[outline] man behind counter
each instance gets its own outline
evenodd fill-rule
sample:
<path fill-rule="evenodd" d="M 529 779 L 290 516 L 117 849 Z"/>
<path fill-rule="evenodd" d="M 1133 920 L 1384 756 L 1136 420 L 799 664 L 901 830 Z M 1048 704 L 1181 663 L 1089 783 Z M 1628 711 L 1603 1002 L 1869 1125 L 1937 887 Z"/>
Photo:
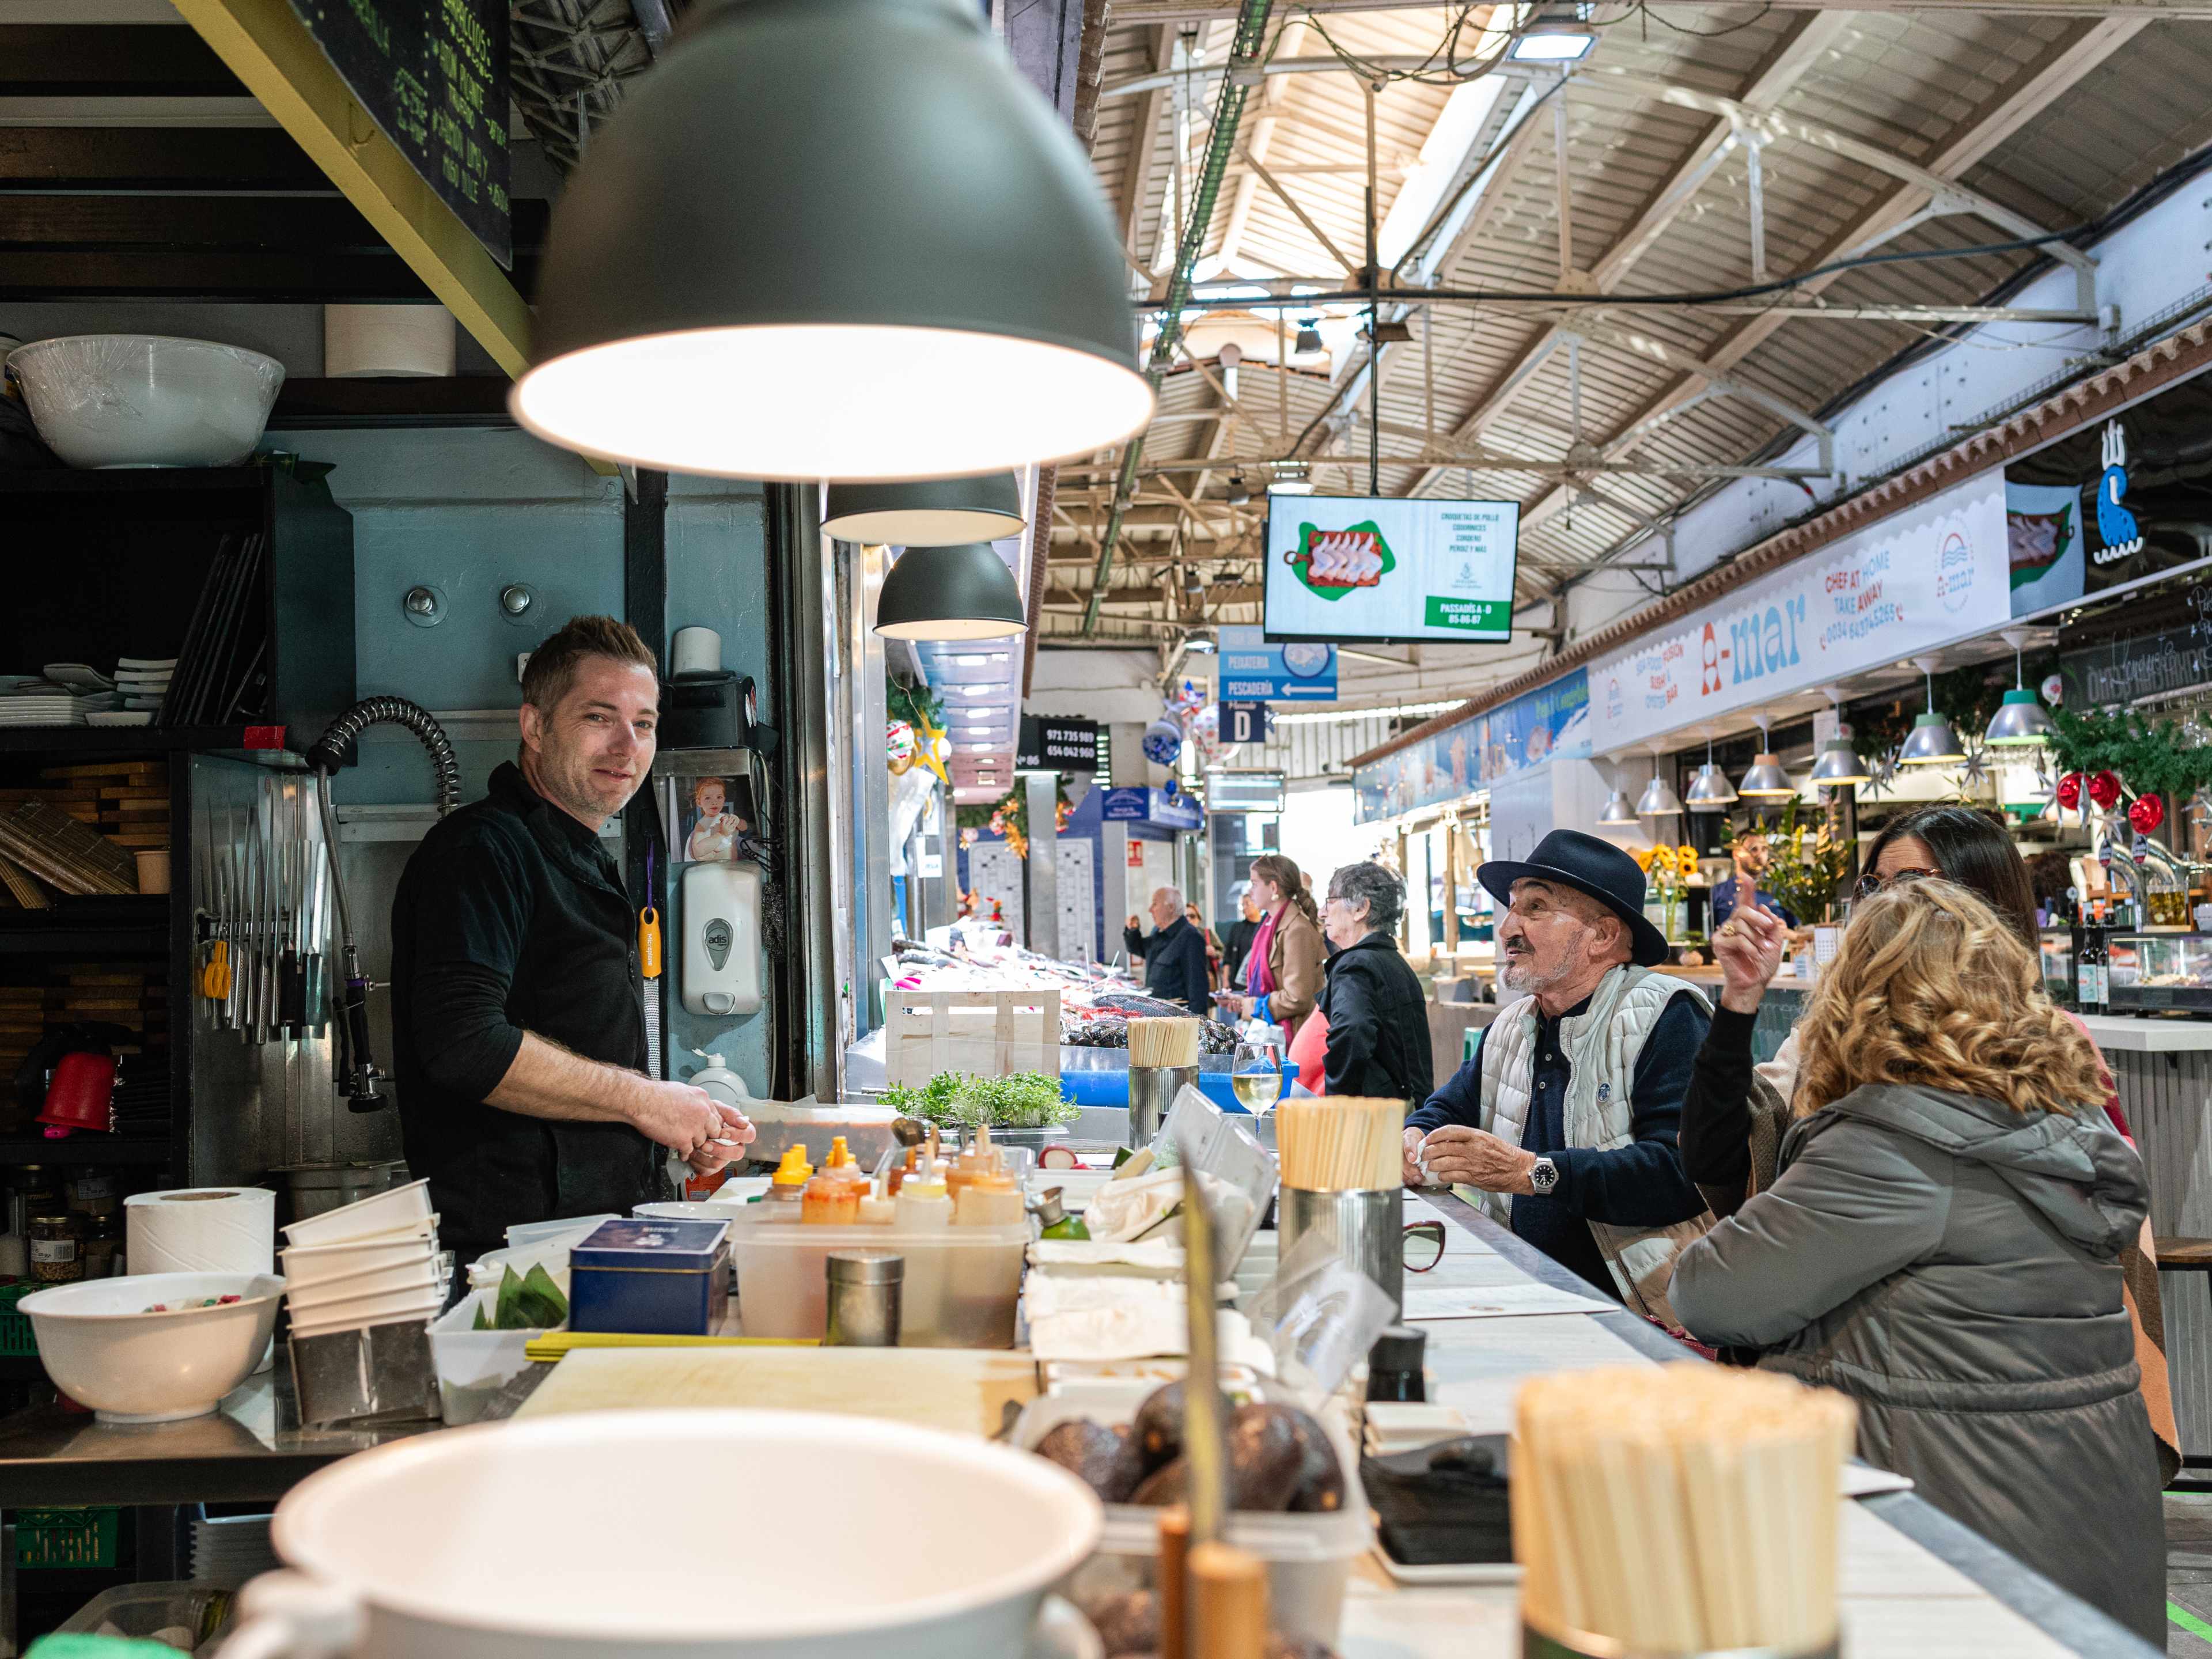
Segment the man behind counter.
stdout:
<path fill-rule="evenodd" d="M 647 778 L 655 748 L 659 686 L 653 654 L 631 627 L 605 617 L 574 617 L 531 654 L 523 680 L 519 757 L 493 772 L 488 796 L 435 823 L 408 861 L 392 909 L 394 1054 L 404 1150 L 412 1173 L 428 1178 L 443 1239 L 464 1264 L 502 1243 L 509 1225 L 605 1212 L 621 1214 L 662 1195 L 659 1146 L 681 1153 L 702 1174 L 720 1169 L 754 1138 L 749 1121 L 693 1085 L 649 1078 L 635 904 L 599 833 Z"/>

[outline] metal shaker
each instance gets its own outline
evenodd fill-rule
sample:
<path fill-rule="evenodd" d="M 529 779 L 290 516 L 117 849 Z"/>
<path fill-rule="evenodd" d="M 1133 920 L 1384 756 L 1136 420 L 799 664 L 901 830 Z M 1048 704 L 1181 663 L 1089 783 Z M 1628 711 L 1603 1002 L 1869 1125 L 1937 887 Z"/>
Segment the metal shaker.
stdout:
<path fill-rule="evenodd" d="M 900 1340 L 904 1256 L 880 1249 L 830 1252 L 826 1258 L 827 1306 L 823 1345 L 870 1347 L 897 1346 Z"/>

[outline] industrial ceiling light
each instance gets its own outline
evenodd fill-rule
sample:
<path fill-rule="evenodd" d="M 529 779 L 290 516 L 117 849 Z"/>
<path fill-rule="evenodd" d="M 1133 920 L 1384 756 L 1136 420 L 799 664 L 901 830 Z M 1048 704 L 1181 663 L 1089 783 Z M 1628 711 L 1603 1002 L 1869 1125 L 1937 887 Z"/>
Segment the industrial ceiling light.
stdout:
<path fill-rule="evenodd" d="M 2053 732 L 2053 725 L 2033 690 L 2024 687 L 2023 647 L 2029 636 L 2025 629 L 2005 629 L 2001 635 L 2015 650 L 2016 688 L 2006 692 L 1985 732 L 1985 743 L 1996 747 L 2024 747 L 2048 742 Z"/>
<path fill-rule="evenodd" d="M 1580 16 L 1577 7 L 1542 8 L 1516 36 L 1508 50 L 1508 58 L 1516 62 L 1554 64 L 1577 62 L 1595 49 L 1597 32 Z"/>
<path fill-rule="evenodd" d="M 1660 755 L 1658 745 L 1650 745 L 1653 768 L 1653 777 L 1638 800 L 1636 810 L 1639 817 L 1677 817 L 1683 812 L 1683 805 L 1672 786 L 1664 780 L 1659 772 Z"/>
<path fill-rule="evenodd" d="M 1318 329 L 1319 318 L 1316 316 L 1302 317 L 1291 353 L 1294 356 L 1309 357 L 1322 355 L 1327 348 Z"/>
<path fill-rule="evenodd" d="M 1308 468 L 1304 464 L 1285 464 L 1277 469 L 1268 485 L 1269 495 L 1306 495 L 1316 492 Z"/>
<path fill-rule="evenodd" d="M 1948 719 L 1934 711 L 1932 678 L 1936 659 L 1929 657 L 1913 659 L 1914 665 L 1921 668 L 1927 684 L 1928 710 L 1917 719 L 1913 729 L 1905 740 L 1899 755 L 1899 765 L 1917 767 L 1958 763 L 1965 759 L 1964 747 Z"/>
<path fill-rule="evenodd" d="M 1414 337 L 1410 325 L 1402 319 L 1381 320 L 1362 329 L 1360 333 L 1373 344 L 1411 343 Z"/>
<path fill-rule="evenodd" d="M 1857 787 L 1871 781 L 1872 775 L 1856 752 L 1849 726 L 1841 720 L 1843 695 L 1838 686 L 1830 685 L 1822 687 L 1837 720 L 1836 735 L 1826 741 L 1812 772 L 1810 780 L 1817 786 L 1826 787 Z"/>
<path fill-rule="evenodd" d="M 1711 739 L 1708 736 L 1708 759 L 1695 775 L 1684 799 L 1689 809 L 1694 811 L 1711 811 L 1723 810 L 1737 801 L 1738 794 L 1723 771 L 1713 762 Z"/>
<path fill-rule="evenodd" d="M 1024 525 L 1018 479 L 1012 471 L 1003 471 L 975 477 L 883 483 L 833 483 L 829 486 L 823 529 L 833 537 L 850 542 L 904 546 L 939 546 L 990 541 L 1018 534 Z"/>
<path fill-rule="evenodd" d="M 1753 716 L 1761 733 L 1760 749 L 1738 788 L 1744 797 L 1775 799 L 1792 796 L 1799 793 L 1771 751 L 1771 720 L 1763 714 Z"/>
<path fill-rule="evenodd" d="M 970 544 L 954 547 L 911 547 L 893 563 L 878 593 L 876 633 L 890 637 L 930 641 L 989 639 L 1018 635 L 1026 630 L 1026 620 L 1018 585 L 1006 562 L 988 544 Z"/>
<path fill-rule="evenodd" d="M 537 283 L 534 362 L 510 393 L 515 419 L 540 438 L 583 453 L 692 474 L 792 480 L 951 477 L 1093 452 L 1143 427 L 1155 400 L 1139 372 L 1120 240 L 1072 131 L 1023 80 L 969 0 L 752 0 L 696 12 L 690 37 L 629 93 L 568 179 L 555 214 Z"/>
<path fill-rule="evenodd" d="M 1601 828 L 1635 828 L 1639 823 L 1635 808 L 1620 786 L 1618 754 L 1608 756 L 1611 770 L 1612 791 L 1596 821 Z"/>
<path fill-rule="evenodd" d="M 1232 472 L 1227 489 L 1225 499 L 1230 506 L 1243 506 L 1248 504 L 1251 499 L 1249 489 L 1243 472 L 1239 470 Z"/>

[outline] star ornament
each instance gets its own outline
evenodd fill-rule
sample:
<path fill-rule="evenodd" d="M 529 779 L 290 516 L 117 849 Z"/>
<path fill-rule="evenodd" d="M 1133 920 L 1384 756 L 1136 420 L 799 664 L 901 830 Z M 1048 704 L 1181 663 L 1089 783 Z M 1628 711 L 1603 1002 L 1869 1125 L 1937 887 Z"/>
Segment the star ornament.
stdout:
<path fill-rule="evenodd" d="M 1961 795 L 1977 794 L 1990 781 L 1993 773 L 1986 744 L 1977 743 L 1967 751 L 1962 770 L 1953 775 L 1952 780 Z"/>
<path fill-rule="evenodd" d="M 1893 747 L 1879 754 L 1869 763 L 1869 781 L 1858 787 L 1861 798 L 1869 799 L 1877 799 L 1894 787 L 1898 778 L 1899 747 Z"/>

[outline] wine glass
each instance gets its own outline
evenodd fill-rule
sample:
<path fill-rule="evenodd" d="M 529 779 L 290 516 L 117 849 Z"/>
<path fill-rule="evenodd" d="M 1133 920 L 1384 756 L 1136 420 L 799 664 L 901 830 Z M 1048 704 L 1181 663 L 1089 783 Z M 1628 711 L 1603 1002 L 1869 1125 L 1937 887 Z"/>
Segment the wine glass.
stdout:
<path fill-rule="evenodd" d="M 1232 1057 L 1231 1090 L 1238 1102 L 1255 1117 L 1263 1116 L 1274 1109 L 1282 1091 L 1281 1062 L 1274 1043 L 1263 1042 L 1240 1041 Z"/>

